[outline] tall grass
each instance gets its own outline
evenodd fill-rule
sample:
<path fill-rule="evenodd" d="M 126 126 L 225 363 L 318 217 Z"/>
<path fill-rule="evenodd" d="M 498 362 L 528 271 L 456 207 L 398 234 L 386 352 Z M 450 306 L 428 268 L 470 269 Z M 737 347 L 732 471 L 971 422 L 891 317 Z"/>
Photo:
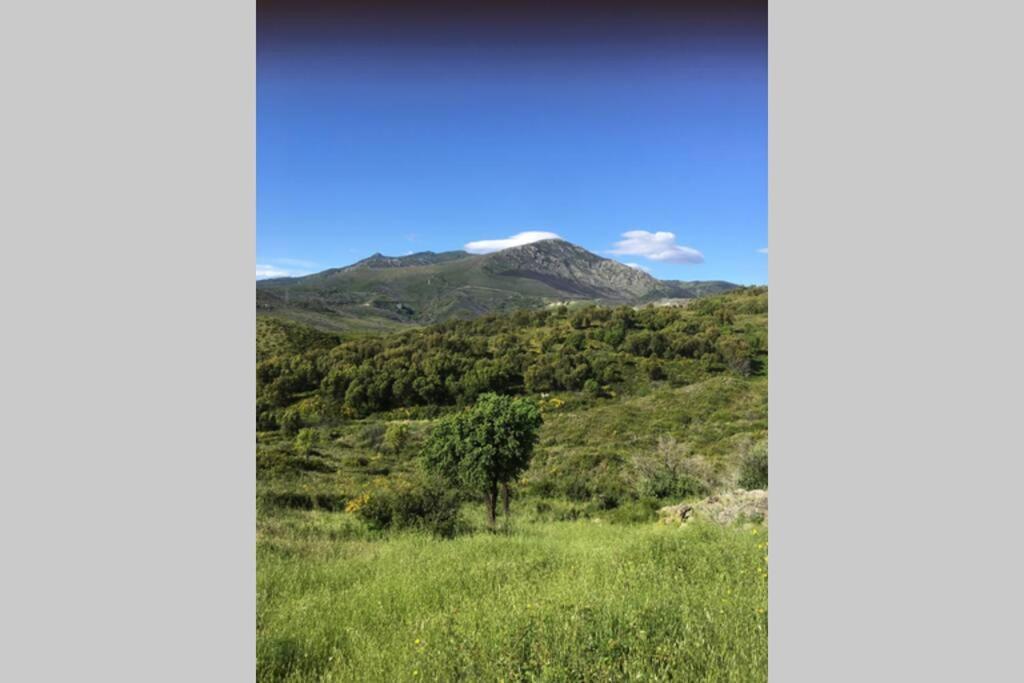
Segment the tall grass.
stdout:
<path fill-rule="evenodd" d="M 521 522 L 507 533 L 480 533 L 445 541 L 415 534 L 371 536 L 348 515 L 315 511 L 289 513 L 261 521 L 258 545 L 257 641 L 258 676 L 261 681 L 762 681 L 767 679 L 766 530 L 695 526 L 683 530 L 651 524 L 610 524 L 593 522 Z"/>

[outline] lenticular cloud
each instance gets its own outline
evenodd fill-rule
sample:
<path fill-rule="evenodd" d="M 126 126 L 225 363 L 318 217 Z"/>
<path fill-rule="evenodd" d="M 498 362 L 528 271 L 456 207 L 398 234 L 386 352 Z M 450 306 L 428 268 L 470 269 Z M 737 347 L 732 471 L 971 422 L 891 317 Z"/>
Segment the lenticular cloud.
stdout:
<path fill-rule="evenodd" d="M 559 235 L 553 232 L 537 231 L 525 231 L 504 239 L 472 241 L 464 245 L 464 249 L 471 253 L 483 254 L 523 245 L 546 239 L 560 239 Z"/>
<path fill-rule="evenodd" d="M 623 233 L 623 239 L 615 244 L 615 248 L 609 252 L 613 254 L 641 256 L 654 261 L 676 263 L 696 264 L 703 263 L 704 257 L 702 253 L 693 248 L 677 244 L 674 233 L 661 231 L 653 233 L 641 230 L 635 230 Z"/>

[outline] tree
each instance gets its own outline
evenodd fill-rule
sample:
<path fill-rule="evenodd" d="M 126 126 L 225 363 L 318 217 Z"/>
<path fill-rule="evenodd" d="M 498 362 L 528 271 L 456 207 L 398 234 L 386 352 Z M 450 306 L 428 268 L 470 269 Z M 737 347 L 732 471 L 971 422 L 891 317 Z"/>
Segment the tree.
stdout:
<path fill-rule="evenodd" d="M 508 485 L 528 467 L 542 420 L 539 409 L 533 400 L 526 398 L 515 398 L 489 393 L 481 396 L 473 407 L 447 416 L 437 423 L 426 445 L 425 460 L 428 469 L 458 486 L 483 491 L 486 499 L 489 525 L 494 528 L 499 486 L 504 488 L 505 511 L 508 515 Z"/>

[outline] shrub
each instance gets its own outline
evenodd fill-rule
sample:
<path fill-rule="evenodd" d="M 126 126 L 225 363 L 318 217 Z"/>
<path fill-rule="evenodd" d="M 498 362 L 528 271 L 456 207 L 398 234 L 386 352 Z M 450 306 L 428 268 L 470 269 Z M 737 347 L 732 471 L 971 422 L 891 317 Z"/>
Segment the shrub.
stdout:
<path fill-rule="evenodd" d="M 295 437 L 294 447 L 297 454 L 305 456 L 308 456 L 316 451 L 316 447 L 320 445 L 321 441 L 321 436 L 319 430 L 312 428 L 302 428 Z"/>
<path fill-rule="evenodd" d="M 663 366 L 660 362 L 652 361 L 646 365 L 649 379 L 653 381 L 658 381 L 666 378 L 666 374 Z"/>
<path fill-rule="evenodd" d="M 389 453 L 398 454 L 404 450 L 409 441 L 409 426 L 404 423 L 396 422 L 388 425 L 383 435 L 381 442 L 382 449 Z"/>
<path fill-rule="evenodd" d="M 261 492 L 257 498 L 257 505 L 263 507 L 273 507 L 309 510 L 314 509 L 314 503 L 313 498 L 310 494 L 306 493 L 290 491 L 280 492 L 275 492 Z"/>
<path fill-rule="evenodd" d="M 256 459 L 257 472 L 286 476 L 297 473 L 304 472 L 334 473 L 337 469 L 326 461 L 319 458 L 296 457 L 284 452 L 273 450 L 275 451 L 264 451 L 257 454 Z"/>
<path fill-rule="evenodd" d="M 600 385 L 595 379 L 591 378 L 592 379 L 587 379 L 583 386 L 583 390 L 588 396 L 596 398 L 602 396 L 603 392 Z"/>
<path fill-rule="evenodd" d="M 286 435 L 293 436 L 297 434 L 302 426 L 302 419 L 298 410 L 293 407 L 284 411 L 279 422 L 281 431 Z"/>
<path fill-rule="evenodd" d="M 350 507 L 373 530 L 395 529 L 420 529 L 445 538 L 451 538 L 459 532 L 463 525 L 459 516 L 460 500 L 455 492 L 432 480 L 389 482 L 377 486 L 355 500 L 360 502 Z"/>
<path fill-rule="evenodd" d="M 690 456 L 687 448 L 670 436 L 661 436 L 654 452 L 635 455 L 630 462 L 626 475 L 639 498 L 683 498 L 707 494 L 713 485 L 711 472 L 705 463 L 699 459 Z"/>
<path fill-rule="evenodd" d="M 292 459 L 282 452 L 276 451 L 263 451 L 257 453 L 256 460 L 257 473 L 265 472 L 286 473 L 298 470 L 292 464 Z"/>
<path fill-rule="evenodd" d="M 344 456 L 342 461 L 344 466 L 350 468 L 366 468 L 371 462 L 369 457 L 363 454 L 352 454 Z"/>
<path fill-rule="evenodd" d="M 745 489 L 768 489 L 768 460 L 767 443 L 763 441 L 755 445 L 746 455 L 741 463 L 738 485 Z"/>
<path fill-rule="evenodd" d="M 313 396 L 297 403 L 294 407 L 298 412 L 299 416 L 304 424 L 317 424 L 322 422 L 325 417 L 326 407 L 320 396 Z"/>
<path fill-rule="evenodd" d="M 358 443 L 363 448 L 373 450 L 379 450 L 382 444 L 386 429 L 384 424 L 377 422 L 373 422 L 363 425 L 358 437 Z"/>
<path fill-rule="evenodd" d="M 609 512 L 607 516 L 609 522 L 620 524 L 631 524 L 648 522 L 657 520 L 657 511 L 660 506 L 659 502 L 655 499 L 647 498 L 628 502 Z"/>
<path fill-rule="evenodd" d="M 265 402 L 261 401 L 257 401 L 256 427 L 258 431 L 270 431 L 277 430 L 279 426 L 272 406 Z"/>

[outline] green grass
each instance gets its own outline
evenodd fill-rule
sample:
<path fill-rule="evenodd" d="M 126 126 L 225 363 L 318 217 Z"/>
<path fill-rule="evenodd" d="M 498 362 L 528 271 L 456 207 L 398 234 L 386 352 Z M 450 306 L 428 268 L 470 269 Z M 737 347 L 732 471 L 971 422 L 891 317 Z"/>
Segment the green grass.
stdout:
<path fill-rule="evenodd" d="M 416 534 L 371 535 L 348 513 L 283 511 L 261 516 L 258 536 L 257 649 L 258 678 L 262 681 L 764 681 L 767 676 L 767 631 L 766 530 L 696 526 L 682 530 L 655 524 L 611 524 L 603 522 L 535 522 L 517 518 L 511 531 L 465 535 L 447 541 Z"/>

